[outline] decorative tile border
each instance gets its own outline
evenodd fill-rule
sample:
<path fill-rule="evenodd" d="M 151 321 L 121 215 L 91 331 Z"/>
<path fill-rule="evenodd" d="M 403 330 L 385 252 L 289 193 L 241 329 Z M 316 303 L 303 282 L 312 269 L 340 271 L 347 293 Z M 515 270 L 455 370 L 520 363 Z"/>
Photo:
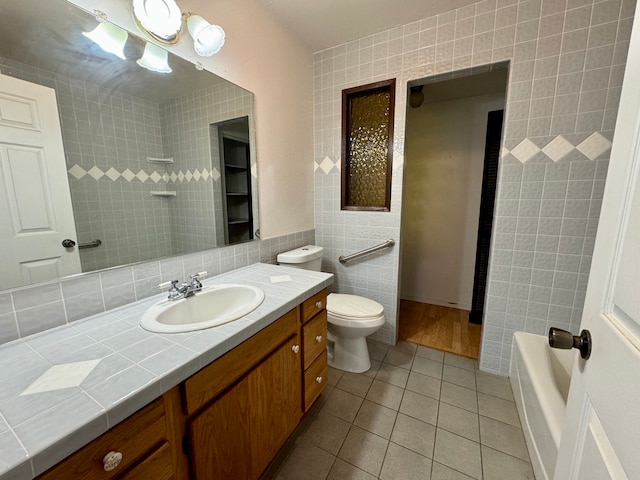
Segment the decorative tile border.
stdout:
<path fill-rule="evenodd" d="M 516 159 L 524 164 L 530 160 L 541 152 L 548 158 L 554 162 L 558 162 L 565 158 L 570 154 L 576 151 L 580 153 L 589 160 L 593 161 L 602 155 L 610 149 L 612 144 L 608 139 L 598 132 L 595 132 L 575 146 L 561 134 L 557 136 L 543 147 L 541 148 L 527 137 L 510 150 L 503 148 L 502 153 L 503 158 L 510 154 Z"/>
<path fill-rule="evenodd" d="M 588 137 L 575 145 L 562 135 L 558 135 L 541 148 L 527 137 L 510 150 L 506 148 L 502 147 L 501 157 L 504 158 L 510 154 L 521 163 L 526 163 L 541 153 L 547 158 L 556 163 L 564 159 L 571 154 L 578 152 L 587 159 L 592 161 L 598 158 L 610 150 L 612 143 L 604 136 L 600 132 L 595 132 Z M 340 159 L 333 161 L 330 157 L 326 156 L 321 162 L 314 161 L 314 172 L 320 170 L 326 174 L 330 174 L 335 168 L 339 173 L 341 166 Z"/>
<path fill-rule="evenodd" d="M 155 171 L 148 173 L 143 170 L 134 173 L 128 168 L 121 172 L 112 167 L 105 171 L 98 167 L 94 166 L 87 170 L 77 164 L 68 169 L 68 174 L 79 180 L 87 176 L 91 177 L 97 181 L 104 178 L 115 181 L 121 178 L 129 182 L 136 179 L 143 183 L 150 180 L 157 184 L 161 181 L 168 183 L 199 181 L 201 180 L 206 181 L 210 178 L 214 181 L 219 181 L 221 175 L 218 169 L 214 168 L 210 170 L 205 169 L 199 170 L 173 171 L 169 173 L 159 173 Z"/>
<path fill-rule="evenodd" d="M 315 160 L 314 163 L 314 172 L 320 168 L 325 174 L 329 174 L 335 167 L 339 172 L 341 168 L 341 164 L 340 159 L 334 162 L 327 155 L 319 165 Z"/>

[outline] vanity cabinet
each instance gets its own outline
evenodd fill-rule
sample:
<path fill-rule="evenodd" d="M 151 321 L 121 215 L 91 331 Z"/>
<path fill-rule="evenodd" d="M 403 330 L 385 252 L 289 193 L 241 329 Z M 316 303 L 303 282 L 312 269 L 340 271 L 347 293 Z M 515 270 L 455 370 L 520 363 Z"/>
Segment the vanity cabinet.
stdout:
<path fill-rule="evenodd" d="M 256 479 L 263 473 L 284 443 L 299 423 L 303 413 L 307 412 L 318 397 L 326 384 L 327 363 L 326 346 L 326 291 L 322 291 L 184 382 L 185 413 L 190 416 L 187 425 L 191 465 L 191 478 L 201 480 L 217 478 Z"/>
<path fill-rule="evenodd" d="M 191 447 L 192 478 L 201 480 L 217 478 L 242 479 L 257 479 L 267 467 L 280 448 L 298 424 L 300 417 L 299 343 L 296 335 L 269 356 L 237 384 L 188 422 Z"/>
<path fill-rule="evenodd" d="M 191 461 L 191 478 L 202 480 L 217 478 L 250 479 L 259 477 L 298 424 L 301 416 L 300 401 L 301 391 L 300 372 L 301 350 L 298 329 L 298 315 L 296 308 L 189 379 L 184 383 L 186 408 L 190 411 L 204 404 L 187 422 L 187 440 Z M 210 393 L 208 398 L 202 393 L 209 377 L 219 379 L 226 369 L 225 381 L 207 389 Z M 271 345 L 278 342 L 274 350 Z M 229 376 L 229 369 L 234 369 Z"/>
<path fill-rule="evenodd" d="M 326 341 L 326 291 L 321 291 L 240 344 L 39 477 L 43 480 L 75 479 L 82 480 L 162 480 L 259 479 L 280 449 L 318 397 L 326 384 L 327 366 Z M 111 471 L 105 471 L 105 457 L 111 452 L 122 455 L 118 465 Z"/>

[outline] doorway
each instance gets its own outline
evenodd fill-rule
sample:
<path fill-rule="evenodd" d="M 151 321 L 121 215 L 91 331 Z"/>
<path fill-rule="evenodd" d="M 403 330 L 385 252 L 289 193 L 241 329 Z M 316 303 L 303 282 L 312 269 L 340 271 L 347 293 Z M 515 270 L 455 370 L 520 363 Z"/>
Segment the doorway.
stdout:
<path fill-rule="evenodd" d="M 441 81 L 430 79 L 411 82 L 409 90 L 414 94 L 407 106 L 405 148 L 405 166 L 401 230 L 401 271 L 399 339 L 478 359 L 482 325 L 470 322 L 470 318 L 476 322 L 482 318 L 493 210 L 502 125 L 501 112 L 504 108 L 508 70 L 500 70 Z M 415 93 L 420 85 L 423 102 L 417 102 Z"/>

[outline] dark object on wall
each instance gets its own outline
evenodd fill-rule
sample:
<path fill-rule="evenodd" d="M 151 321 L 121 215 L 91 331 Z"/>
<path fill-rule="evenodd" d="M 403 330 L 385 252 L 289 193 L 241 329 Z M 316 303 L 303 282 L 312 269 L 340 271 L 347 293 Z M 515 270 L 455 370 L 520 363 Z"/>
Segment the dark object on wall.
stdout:
<path fill-rule="evenodd" d="M 423 104 L 424 100 L 423 85 L 414 86 L 410 87 L 409 103 L 412 108 L 419 108 Z"/>
<path fill-rule="evenodd" d="M 493 218 L 498 171 L 504 110 L 499 110 L 488 113 L 481 200 L 477 242 L 472 304 L 469 316 L 469 322 L 476 324 L 482 324 L 485 298 Z"/>
<path fill-rule="evenodd" d="M 348 89 L 342 91 L 342 185 L 341 204 L 343 210 L 390 211 L 395 95 L 395 79 L 388 80 Z"/>

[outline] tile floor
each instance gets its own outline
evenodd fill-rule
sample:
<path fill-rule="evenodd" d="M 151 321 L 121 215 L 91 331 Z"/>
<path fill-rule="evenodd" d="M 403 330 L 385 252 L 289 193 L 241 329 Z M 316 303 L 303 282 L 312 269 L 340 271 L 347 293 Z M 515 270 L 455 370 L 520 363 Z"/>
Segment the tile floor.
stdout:
<path fill-rule="evenodd" d="M 270 477 L 279 480 L 302 479 L 306 480 L 345 479 L 506 480 L 534 479 L 510 384 L 507 378 L 478 372 L 477 362 L 471 359 L 403 342 L 392 348 L 375 342 L 370 342 L 372 369 L 364 374 L 351 374 L 330 368 L 328 385 L 311 413 L 289 442 L 288 453 Z"/>

